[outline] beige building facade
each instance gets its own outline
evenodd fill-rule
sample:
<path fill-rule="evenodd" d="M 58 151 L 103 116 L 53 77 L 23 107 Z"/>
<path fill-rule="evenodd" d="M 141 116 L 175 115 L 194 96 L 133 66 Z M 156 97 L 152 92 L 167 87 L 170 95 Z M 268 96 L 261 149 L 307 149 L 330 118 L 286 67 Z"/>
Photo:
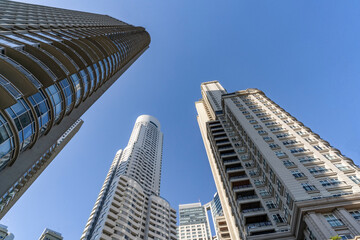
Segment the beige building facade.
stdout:
<path fill-rule="evenodd" d="M 347 157 L 275 103 L 261 91 L 257 89 L 249 89 L 232 93 L 227 93 L 217 80 L 201 84 L 202 99 L 195 104 L 198 114 L 197 118 L 222 206 L 231 239 L 328 239 L 337 235 L 343 239 L 360 239 L 360 171 L 353 161 Z"/>

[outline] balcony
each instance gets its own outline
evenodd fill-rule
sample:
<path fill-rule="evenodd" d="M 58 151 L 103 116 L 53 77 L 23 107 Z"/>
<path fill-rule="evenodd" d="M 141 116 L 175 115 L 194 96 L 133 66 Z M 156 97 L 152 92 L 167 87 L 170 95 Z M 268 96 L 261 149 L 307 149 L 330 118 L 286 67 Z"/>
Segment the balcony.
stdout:
<path fill-rule="evenodd" d="M 238 167 L 226 167 L 226 171 L 227 173 L 234 172 L 239 171 L 237 170 L 241 170 L 245 169 L 241 166 L 236 166 Z"/>
<path fill-rule="evenodd" d="M 270 221 L 264 221 L 266 222 L 261 222 L 249 224 L 247 226 L 247 231 L 248 235 L 258 235 L 264 233 L 263 234 L 267 233 L 274 232 L 272 224 Z M 261 231 L 262 233 L 260 233 Z"/>
<path fill-rule="evenodd" d="M 220 153 L 220 157 L 223 158 L 231 156 L 237 156 L 235 152 L 232 150 L 231 151 L 223 152 Z"/>
<path fill-rule="evenodd" d="M 240 160 L 236 158 L 237 159 L 233 159 L 223 160 L 223 162 L 225 165 L 230 163 L 239 162 L 240 162 Z"/>
<path fill-rule="evenodd" d="M 252 202 L 257 201 L 258 201 L 258 197 L 255 193 L 254 190 L 249 190 L 247 191 L 236 193 L 236 198 L 239 204 L 243 204 Z"/>
<path fill-rule="evenodd" d="M 236 181 L 236 180 L 248 178 L 248 176 L 246 175 L 237 175 L 239 176 L 235 176 L 229 177 L 229 181 Z"/>

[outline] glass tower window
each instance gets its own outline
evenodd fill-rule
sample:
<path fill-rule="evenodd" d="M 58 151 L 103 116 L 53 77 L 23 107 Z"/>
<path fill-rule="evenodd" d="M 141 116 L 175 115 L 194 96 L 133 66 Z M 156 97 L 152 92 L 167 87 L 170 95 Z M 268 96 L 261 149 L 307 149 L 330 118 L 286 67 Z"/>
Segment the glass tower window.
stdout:
<path fill-rule="evenodd" d="M 80 102 L 81 96 L 81 89 L 80 80 L 77 74 L 75 73 L 71 75 L 70 78 L 74 86 L 75 92 L 76 101 L 75 104 L 76 105 Z"/>
<path fill-rule="evenodd" d="M 38 118 L 40 133 L 41 134 L 45 131 L 48 125 L 48 123 L 50 119 L 50 109 L 47 101 L 45 97 L 42 92 L 39 92 L 33 95 L 28 98 L 34 108 Z"/>
<path fill-rule="evenodd" d="M 103 81 L 105 77 L 105 71 L 104 66 L 102 61 L 100 61 L 98 62 L 101 69 L 101 81 Z"/>
<path fill-rule="evenodd" d="M 111 58 L 109 57 L 107 57 L 107 59 L 109 63 L 109 73 L 113 71 L 113 67 Z"/>
<path fill-rule="evenodd" d="M 89 73 L 91 87 L 90 88 L 90 92 L 92 92 L 95 86 L 95 77 L 93 72 L 90 66 L 88 66 L 87 69 Z"/>
<path fill-rule="evenodd" d="M 113 72 L 115 70 L 116 66 L 116 60 L 114 55 L 111 55 L 111 57 L 113 65 Z"/>
<path fill-rule="evenodd" d="M 60 91 L 58 87 L 54 84 L 55 85 L 52 85 L 46 89 L 47 92 L 50 96 L 51 102 L 54 109 L 55 116 L 55 120 L 56 122 L 59 118 L 61 114 L 62 110 L 62 101 Z"/>
<path fill-rule="evenodd" d="M 96 79 L 96 86 L 99 86 L 100 80 L 100 74 L 99 69 L 97 65 L 98 64 L 93 64 L 93 68 L 95 69 Z"/>
<path fill-rule="evenodd" d="M 84 88 L 84 92 L 83 96 L 84 98 L 87 94 L 89 89 L 89 83 L 87 73 L 86 74 L 85 70 L 81 70 L 80 73 L 81 79 L 83 80 Z"/>
<path fill-rule="evenodd" d="M 62 80 L 59 83 L 62 89 L 65 96 L 66 112 L 67 114 L 70 111 L 73 97 L 73 95 L 69 81 L 66 78 Z"/>
<path fill-rule="evenodd" d="M 14 147 L 13 134 L 9 127 L 8 123 L 0 113 L 0 170 L 4 167 L 5 167 L 7 163 L 10 159 L 14 150 Z"/>
<path fill-rule="evenodd" d="M 105 77 L 106 79 L 109 73 L 109 67 L 107 62 L 104 58 L 103 61 L 103 62 L 105 66 Z"/>
<path fill-rule="evenodd" d="M 6 110 L 10 116 L 11 116 L 14 121 L 17 128 L 20 140 L 20 151 L 25 150 L 27 146 L 31 143 L 33 136 L 35 132 L 35 123 L 29 107 L 23 99 L 19 99 L 17 103 L 6 109 Z"/>

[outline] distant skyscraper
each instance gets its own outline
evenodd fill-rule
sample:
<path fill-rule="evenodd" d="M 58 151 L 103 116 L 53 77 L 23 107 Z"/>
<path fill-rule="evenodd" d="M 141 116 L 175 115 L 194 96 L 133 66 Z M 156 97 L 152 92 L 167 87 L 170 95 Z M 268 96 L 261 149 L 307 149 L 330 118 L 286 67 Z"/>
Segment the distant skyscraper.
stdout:
<path fill-rule="evenodd" d="M 226 220 L 223 214 L 223 212 L 220 199 L 218 193 L 215 193 L 213 199 L 210 203 L 206 204 L 209 205 L 211 210 L 212 217 L 215 230 L 215 235 L 217 240 L 230 240 L 230 236 L 229 231 L 227 227 Z"/>
<path fill-rule="evenodd" d="M 338 235 L 343 239 L 360 239 L 360 173 L 359 169 L 352 160 L 346 157 L 337 149 L 332 146 L 267 97 L 263 92 L 257 89 L 250 89 L 229 93 L 216 81 L 201 84 L 203 99 L 195 103 L 198 114 L 198 122 L 221 203 L 231 239 L 299 239 L 314 240 L 327 239 Z"/>
<path fill-rule="evenodd" d="M 181 240 L 196 240 L 200 239 L 205 240 L 212 240 L 211 232 L 207 212 L 207 207 L 200 204 L 202 203 L 193 203 L 187 204 L 179 205 L 179 216 L 178 239 Z"/>
<path fill-rule="evenodd" d="M 160 187 L 162 155 L 163 135 L 160 129 L 160 122 L 155 118 L 148 115 L 138 116 L 127 147 L 123 150 L 118 151 L 114 159 L 81 238 L 83 240 L 116 239 L 143 239 L 176 240 L 176 212 L 165 199 L 160 197 Z"/>
<path fill-rule="evenodd" d="M 14 240 L 14 235 L 12 233 L 8 232 L 8 230 L 7 226 L 1 225 L 0 223 L 0 239 L 3 240 Z"/>
<path fill-rule="evenodd" d="M 63 240 L 63 238 L 61 234 L 52 230 L 46 228 L 40 237 L 39 240 Z"/>
<path fill-rule="evenodd" d="M 4 0 L 0 0 L 0 150 L 0 219 L 4 214 L 3 207 L 8 204 L 9 194 L 23 176 L 25 177 L 35 164 L 51 151 L 52 146 L 148 47 L 150 40 L 149 34 L 141 27 L 136 27 L 115 19 L 109 16 L 22 3 Z"/>

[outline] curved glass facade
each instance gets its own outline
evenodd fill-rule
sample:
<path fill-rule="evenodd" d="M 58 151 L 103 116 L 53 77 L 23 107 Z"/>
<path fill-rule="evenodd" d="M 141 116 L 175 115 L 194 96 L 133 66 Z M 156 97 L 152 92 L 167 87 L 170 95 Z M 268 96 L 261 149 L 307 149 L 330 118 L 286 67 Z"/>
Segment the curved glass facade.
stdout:
<path fill-rule="evenodd" d="M 82 87 L 81 89 L 80 79 L 77 74 L 78 73 L 75 73 L 70 76 L 71 81 L 74 86 L 75 92 L 75 99 L 76 97 L 75 105 L 78 105 L 80 101 L 81 97 L 81 91 Z"/>
<path fill-rule="evenodd" d="M 47 99 L 46 99 L 44 95 L 41 91 L 29 97 L 28 99 L 34 108 L 38 119 L 39 124 L 40 134 L 44 134 L 42 133 L 47 129 L 49 121 L 50 121 L 51 117 L 50 110 Z"/>
<path fill-rule="evenodd" d="M 99 86 L 101 77 L 100 74 L 99 68 L 96 63 L 94 64 L 93 65 L 94 70 L 95 68 L 96 82 L 96 88 Z"/>
<path fill-rule="evenodd" d="M 89 89 L 89 85 L 88 76 L 84 69 L 80 71 L 80 75 L 83 82 L 84 88 L 83 95 L 84 100 L 87 95 L 88 95 Z"/>
<path fill-rule="evenodd" d="M 88 75 L 90 79 L 90 93 L 92 93 L 94 89 L 95 85 L 95 77 L 92 69 L 89 65 L 87 68 L 89 75 Z"/>
<path fill-rule="evenodd" d="M 59 83 L 61 87 L 65 97 L 66 113 L 67 114 L 71 109 L 73 99 L 73 95 L 71 87 L 69 82 L 68 79 L 64 78 L 66 79 L 61 80 Z"/>
<path fill-rule="evenodd" d="M 20 151 L 24 151 L 27 147 L 31 142 L 35 133 L 35 126 L 34 117 L 31 112 L 30 108 L 27 103 L 23 99 L 19 99 L 17 103 L 6 109 L 7 112 L 13 120 L 14 121 L 17 128 L 20 141 Z"/>
<path fill-rule="evenodd" d="M 56 84 L 54 84 L 47 88 L 46 87 L 46 92 L 49 94 L 52 105 L 54 109 L 55 119 L 54 117 L 56 123 L 59 119 L 61 115 L 63 109 L 62 106 L 62 100 L 60 90 Z"/>
<path fill-rule="evenodd" d="M 13 134 L 10 128 L 8 123 L 5 119 L 1 113 L 0 114 L 0 170 L 3 169 L 11 158 L 13 152 L 15 147 L 14 143 Z"/>

